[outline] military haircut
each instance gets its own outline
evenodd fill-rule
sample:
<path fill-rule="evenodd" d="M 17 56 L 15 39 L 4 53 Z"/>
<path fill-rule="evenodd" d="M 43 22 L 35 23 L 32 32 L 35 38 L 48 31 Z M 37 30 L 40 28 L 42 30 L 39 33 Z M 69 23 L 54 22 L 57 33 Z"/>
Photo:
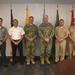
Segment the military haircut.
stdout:
<path fill-rule="evenodd" d="M 47 16 L 48 18 L 48 15 L 44 15 Z"/>
<path fill-rule="evenodd" d="M 3 21 L 2 17 L 1 19 L 0 17 L 1 23 Z"/>
<path fill-rule="evenodd" d="M 64 20 L 62 19 L 60 19 L 59 22 L 63 21 L 64 23 Z"/>
<path fill-rule="evenodd" d="M 13 22 L 15 21 L 19 22 L 18 21 L 17 19 L 14 19 Z"/>
<path fill-rule="evenodd" d="M 30 16 L 29 19 L 31 18 L 35 19 L 34 18 L 33 16 Z"/>

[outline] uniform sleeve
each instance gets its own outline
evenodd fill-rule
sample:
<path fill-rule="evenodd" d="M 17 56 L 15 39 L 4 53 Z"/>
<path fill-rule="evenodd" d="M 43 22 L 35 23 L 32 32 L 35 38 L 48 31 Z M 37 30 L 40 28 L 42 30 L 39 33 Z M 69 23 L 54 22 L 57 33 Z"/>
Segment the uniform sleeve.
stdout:
<path fill-rule="evenodd" d="M 25 33 L 23 29 L 21 27 L 21 35 L 24 35 Z"/>
<path fill-rule="evenodd" d="M 70 34 L 70 26 L 68 29 L 68 34 Z"/>
<path fill-rule="evenodd" d="M 45 39 L 44 35 L 43 35 L 41 26 L 39 26 L 39 36 L 43 39 Z"/>
<path fill-rule="evenodd" d="M 66 34 L 70 34 L 69 29 L 70 28 L 67 28 L 66 33 Z"/>
<path fill-rule="evenodd" d="M 54 35 L 56 35 L 56 27 L 54 30 Z"/>
<path fill-rule="evenodd" d="M 52 38 L 54 35 L 54 27 L 52 25 L 51 36 L 50 34 L 49 39 L 53 39 Z"/>
<path fill-rule="evenodd" d="M 36 32 L 33 38 L 34 39 L 36 39 L 38 34 L 38 27 L 36 25 Z"/>
<path fill-rule="evenodd" d="M 8 31 L 8 34 L 11 35 L 12 35 L 11 32 L 11 27 Z"/>
<path fill-rule="evenodd" d="M 5 35 L 8 35 L 8 32 L 6 28 L 5 29 Z"/>
<path fill-rule="evenodd" d="M 25 37 L 28 41 L 30 39 L 27 35 L 27 26 L 25 24 L 24 30 L 25 34 Z"/>

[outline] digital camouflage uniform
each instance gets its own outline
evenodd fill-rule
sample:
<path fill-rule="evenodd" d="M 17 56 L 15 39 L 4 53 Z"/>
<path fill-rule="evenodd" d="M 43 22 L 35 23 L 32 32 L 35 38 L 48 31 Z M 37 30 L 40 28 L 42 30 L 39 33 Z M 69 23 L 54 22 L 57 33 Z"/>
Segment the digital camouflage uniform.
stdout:
<path fill-rule="evenodd" d="M 75 51 L 75 44 L 70 38 L 69 40 L 69 58 L 72 58 L 73 52 L 74 49 Z M 74 40 L 75 38 L 75 26 L 70 26 L 69 29 L 69 36 L 70 34 L 73 38 Z"/>
<path fill-rule="evenodd" d="M 28 24 L 29 25 L 25 25 L 24 30 L 25 32 L 26 44 L 27 56 L 26 54 L 27 59 L 34 59 L 35 50 L 36 48 L 36 39 L 38 32 L 38 27 L 35 25 L 34 24 L 31 26 Z M 30 42 L 29 40 L 30 38 L 34 38 L 34 41 Z"/>
<path fill-rule="evenodd" d="M 39 26 L 39 30 L 40 42 L 40 57 L 41 59 L 44 58 L 44 53 L 46 49 L 46 57 L 48 57 L 49 58 L 51 53 L 52 43 L 52 38 L 54 34 L 54 28 L 51 23 L 48 23 L 47 25 L 43 23 Z M 45 40 L 45 38 L 49 38 L 50 40 L 48 44 Z"/>

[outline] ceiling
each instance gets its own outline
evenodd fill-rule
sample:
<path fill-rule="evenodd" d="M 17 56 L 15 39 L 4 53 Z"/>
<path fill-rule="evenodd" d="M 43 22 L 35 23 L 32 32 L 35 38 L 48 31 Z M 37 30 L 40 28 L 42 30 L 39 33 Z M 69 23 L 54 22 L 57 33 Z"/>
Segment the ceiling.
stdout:
<path fill-rule="evenodd" d="M 0 4 L 41 4 L 45 3 L 46 4 L 75 4 L 75 0 L 0 0 Z"/>

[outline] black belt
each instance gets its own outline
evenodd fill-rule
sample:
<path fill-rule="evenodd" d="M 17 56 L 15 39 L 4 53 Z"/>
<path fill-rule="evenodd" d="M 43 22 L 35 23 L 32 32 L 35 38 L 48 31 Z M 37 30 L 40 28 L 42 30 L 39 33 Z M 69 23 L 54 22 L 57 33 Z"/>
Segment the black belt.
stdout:
<path fill-rule="evenodd" d="M 2 42 L 4 40 L 0 40 Z"/>
<path fill-rule="evenodd" d="M 16 42 L 20 40 L 14 40 Z"/>

